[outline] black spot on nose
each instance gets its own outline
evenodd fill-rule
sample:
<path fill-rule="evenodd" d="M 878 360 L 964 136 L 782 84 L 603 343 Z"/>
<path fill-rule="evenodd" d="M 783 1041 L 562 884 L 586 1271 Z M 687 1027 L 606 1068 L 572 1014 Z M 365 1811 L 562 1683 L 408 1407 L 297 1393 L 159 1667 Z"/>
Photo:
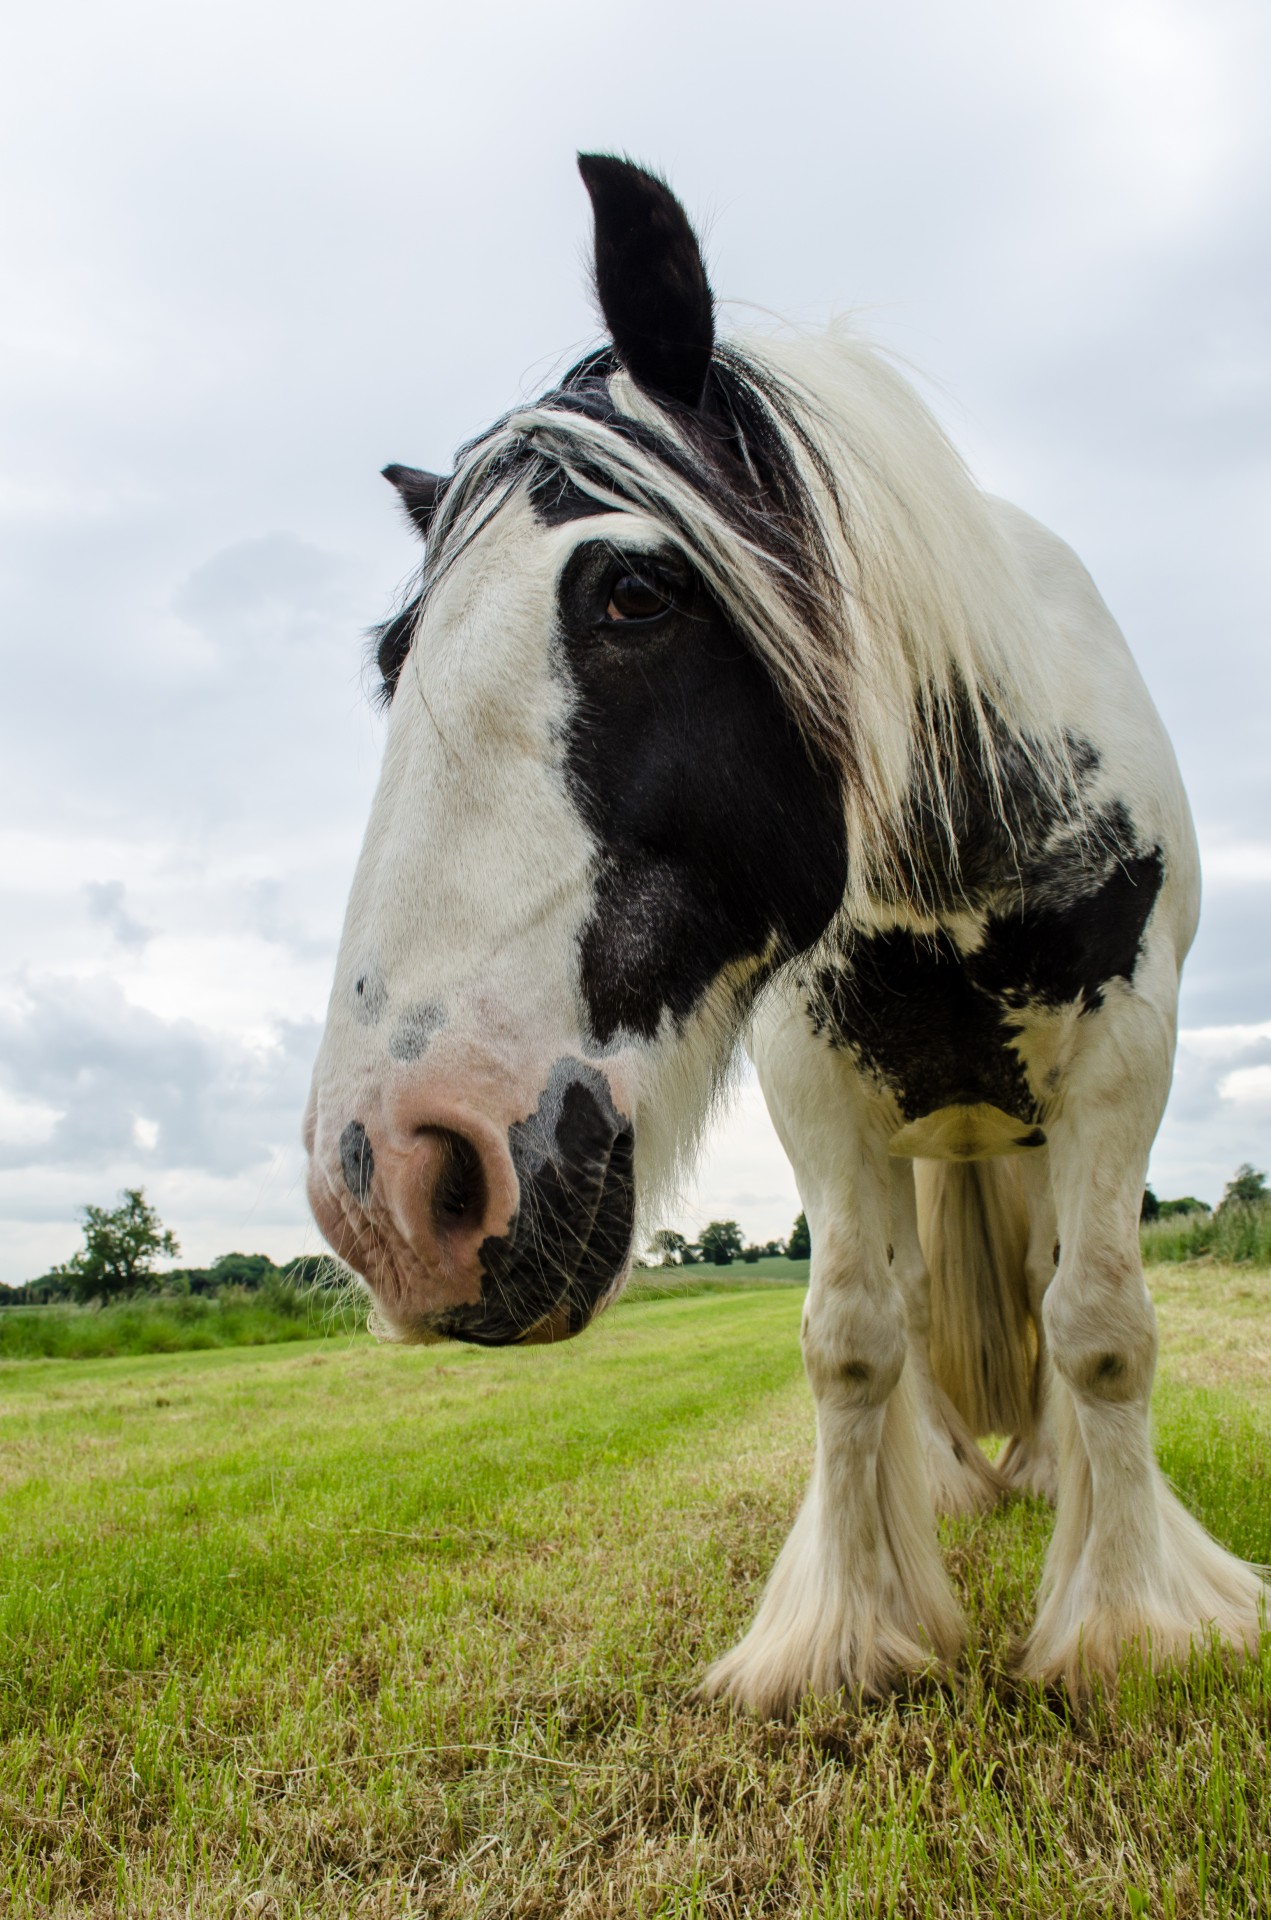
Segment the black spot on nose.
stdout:
<path fill-rule="evenodd" d="M 422 1003 L 406 1010 L 399 1020 L 389 1041 L 389 1050 L 391 1057 L 400 1062 L 409 1062 L 421 1057 L 428 1047 L 433 1037 L 446 1023 L 446 1013 L 442 1007 L 433 1003 Z"/>
<path fill-rule="evenodd" d="M 388 993 L 387 988 L 377 969 L 371 967 L 359 974 L 354 981 L 351 1008 L 354 1017 L 361 1025 L 375 1025 L 382 1018 L 388 1003 Z"/>
<path fill-rule="evenodd" d="M 371 1145 L 364 1125 L 359 1121 L 351 1121 L 342 1132 L 340 1139 L 340 1158 L 346 1184 L 359 1203 L 364 1203 L 369 1196 L 374 1172 L 374 1160 Z"/>

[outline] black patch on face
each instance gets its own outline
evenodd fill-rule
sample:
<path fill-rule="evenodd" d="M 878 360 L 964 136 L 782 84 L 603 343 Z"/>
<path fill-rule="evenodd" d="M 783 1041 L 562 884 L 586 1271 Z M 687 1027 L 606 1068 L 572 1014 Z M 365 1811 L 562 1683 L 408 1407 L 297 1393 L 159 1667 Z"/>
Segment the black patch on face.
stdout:
<path fill-rule="evenodd" d="M 682 1022 L 728 964 L 768 954 L 775 965 L 815 943 L 841 902 L 846 880 L 846 849 L 840 780 L 827 758 L 814 757 L 786 710 L 771 679 L 681 557 L 668 546 L 654 551 L 595 539 L 578 545 L 564 567 L 558 589 L 561 655 L 575 697 L 565 745 L 568 785 L 600 851 L 594 908 L 581 937 L 581 984 L 594 1037 L 603 1046 L 622 1033 L 653 1038 L 665 1011 Z M 607 619 L 621 582 L 647 580 L 665 599 L 664 609 L 650 619 Z"/>
<path fill-rule="evenodd" d="M 348 1122 L 340 1137 L 340 1156 L 342 1169 L 347 1186 L 359 1204 L 365 1205 L 369 1197 L 374 1173 L 374 1161 L 372 1149 L 365 1126 L 359 1121 Z"/>
<path fill-rule="evenodd" d="M 463 1341 L 492 1346 L 510 1344 L 522 1338 L 549 1315 L 563 1314 L 564 1330 L 571 1335 L 582 1330 L 624 1266 L 630 1249 L 634 1218 L 633 1127 L 615 1108 L 608 1084 L 601 1072 L 576 1059 L 559 1060 L 533 1115 L 509 1129 L 509 1145 L 520 1184 L 521 1202 L 508 1234 L 487 1237 L 479 1250 L 483 1275 L 481 1303 L 455 1308 L 431 1322 L 437 1332 Z"/>
<path fill-rule="evenodd" d="M 818 972 L 808 1006 L 815 1029 L 846 1048 L 891 1088 L 907 1122 L 950 1105 L 991 1104 L 1031 1125 L 1045 1117 L 1041 1090 L 1031 1089 L 1011 1039 L 1022 1030 L 1025 1010 L 1076 1005 L 1084 1016 L 1102 1005 L 1106 986 L 1113 978 L 1132 980 L 1141 944 L 1165 874 L 1161 851 L 1119 853 L 1105 842 L 1094 876 L 1072 843 L 1049 876 L 1050 899 L 988 916 L 985 938 L 976 952 L 962 953 L 949 933 L 915 933 L 903 928 L 853 936 L 840 961 Z M 1103 822 L 1105 834 L 1124 819 L 1119 809 L 1114 822 Z"/>

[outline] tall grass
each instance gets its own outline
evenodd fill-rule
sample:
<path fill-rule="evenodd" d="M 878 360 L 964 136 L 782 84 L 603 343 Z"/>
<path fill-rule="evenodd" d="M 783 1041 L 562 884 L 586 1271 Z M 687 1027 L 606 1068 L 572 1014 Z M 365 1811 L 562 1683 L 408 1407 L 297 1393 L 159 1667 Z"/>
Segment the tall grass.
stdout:
<path fill-rule="evenodd" d="M 253 1292 L 231 1286 L 212 1296 L 141 1296 L 100 1308 L 65 1305 L 8 1309 L 0 1314 L 0 1360 L 47 1358 L 88 1359 L 300 1341 L 327 1334 L 356 1332 L 365 1322 L 365 1309 L 349 1296 L 331 1289 L 301 1289 L 282 1285 Z"/>
<path fill-rule="evenodd" d="M 1140 1234 L 1143 1257 L 1147 1264 L 1180 1262 L 1203 1259 L 1224 1263 L 1271 1266 L 1271 1206 L 1227 1205 L 1210 1214 L 1202 1212 L 1161 1218 L 1141 1224 Z"/>

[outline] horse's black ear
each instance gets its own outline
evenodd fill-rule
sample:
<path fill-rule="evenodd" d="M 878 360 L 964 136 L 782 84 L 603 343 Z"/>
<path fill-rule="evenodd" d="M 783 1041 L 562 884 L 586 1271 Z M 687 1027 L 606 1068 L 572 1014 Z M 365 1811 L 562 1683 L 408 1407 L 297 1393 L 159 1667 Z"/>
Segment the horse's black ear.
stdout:
<path fill-rule="evenodd" d="M 714 344 L 713 298 L 697 238 L 680 203 L 663 182 L 629 162 L 607 155 L 579 154 L 578 166 L 593 205 L 595 228 L 595 280 L 600 307 L 622 364 L 644 390 L 696 408 L 702 398 Z"/>
<path fill-rule="evenodd" d="M 396 489 L 415 528 L 425 538 L 445 480 L 442 476 L 399 464 L 391 464 L 382 469 L 382 474 Z"/>

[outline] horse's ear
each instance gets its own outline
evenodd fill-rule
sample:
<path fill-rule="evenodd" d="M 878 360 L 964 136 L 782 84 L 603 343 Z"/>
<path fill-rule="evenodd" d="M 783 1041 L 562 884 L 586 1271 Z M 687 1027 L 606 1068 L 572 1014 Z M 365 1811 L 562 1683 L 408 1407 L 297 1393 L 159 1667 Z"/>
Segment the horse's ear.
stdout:
<path fill-rule="evenodd" d="M 595 283 L 600 307 L 622 365 L 645 391 L 696 408 L 702 400 L 714 344 L 714 302 L 698 241 L 680 203 L 661 180 L 626 161 L 607 155 L 579 154 L 578 166 L 593 205 L 595 228 Z"/>
<path fill-rule="evenodd" d="M 391 464 L 382 469 L 382 474 L 395 488 L 416 530 L 426 539 L 430 522 L 445 482 L 442 476 L 399 464 Z"/>

